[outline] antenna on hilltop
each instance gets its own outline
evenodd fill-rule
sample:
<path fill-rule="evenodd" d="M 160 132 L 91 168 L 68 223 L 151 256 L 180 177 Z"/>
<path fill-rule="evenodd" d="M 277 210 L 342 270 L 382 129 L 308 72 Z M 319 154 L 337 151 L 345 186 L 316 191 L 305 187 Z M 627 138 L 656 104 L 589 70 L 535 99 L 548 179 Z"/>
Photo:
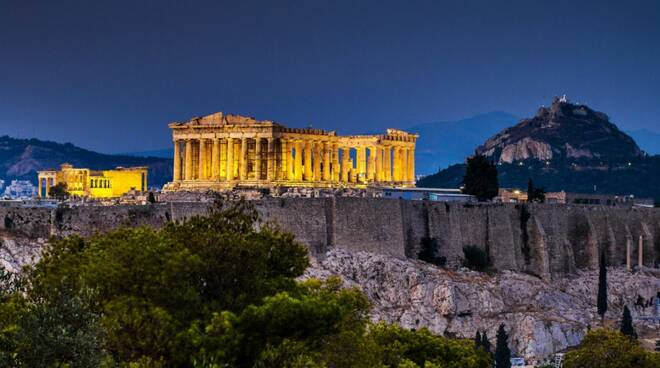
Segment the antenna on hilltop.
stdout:
<path fill-rule="evenodd" d="M 566 94 L 563 94 L 561 98 L 560 97 L 559 102 L 566 103 L 568 102 L 568 97 L 567 99 Z"/>

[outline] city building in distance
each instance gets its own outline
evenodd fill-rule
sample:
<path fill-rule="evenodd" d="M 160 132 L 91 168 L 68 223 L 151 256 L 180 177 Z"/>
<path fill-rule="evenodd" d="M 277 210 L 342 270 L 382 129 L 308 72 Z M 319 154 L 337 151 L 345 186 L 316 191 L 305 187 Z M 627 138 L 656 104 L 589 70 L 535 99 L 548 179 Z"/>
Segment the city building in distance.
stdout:
<path fill-rule="evenodd" d="M 170 124 L 172 130 L 174 147 L 174 179 L 164 187 L 165 191 L 188 190 L 226 190 L 238 187 L 267 188 L 275 187 L 364 188 L 368 186 L 384 186 L 413 187 L 415 183 L 414 153 L 417 135 L 394 129 L 387 129 L 386 134 L 339 136 L 336 132 L 309 128 L 289 128 L 273 121 L 260 121 L 244 116 L 219 113 Z"/>
<path fill-rule="evenodd" d="M 41 198 L 48 198 L 51 187 L 60 183 L 66 184 L 68 193 L 73 196 L 96 198 L 110 198 L 119 197 L 132 190 L 141 191 L 146 191 L 147 187 L 147 181 L 148 167 L 137 167 L 125 168 L 121 167 L 111 170 L 92 170 L 85 168 L 75 168 L 71 165 L 66 163 L 61 165 L 60 170 L 50 170 L 38 171 L 38 183 L 37 196 Z"/>

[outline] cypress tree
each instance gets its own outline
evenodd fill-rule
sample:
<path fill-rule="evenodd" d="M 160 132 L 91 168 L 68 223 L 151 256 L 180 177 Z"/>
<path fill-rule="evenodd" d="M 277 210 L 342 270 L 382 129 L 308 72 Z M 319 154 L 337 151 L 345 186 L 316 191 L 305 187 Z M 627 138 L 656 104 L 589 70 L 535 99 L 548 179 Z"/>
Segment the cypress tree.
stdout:
<path fill-rule="evenodd" d="M 482 342 L 481 344 L 484 351 L 490 354 L 491 352 L 491 345 L 489 341 L 485 331 L 484 331 L 482 335 Z"/>
<path fill-rule="evenodd" d="M 601 317 L 601 322 L 604 322 L 604 317 L 608 307 L 607 302 L 607 271 L 606 266 L 605 255 L 602 253 L 600 262 L 599 279 L 598 285 L 597 304 L 597 312 Z"/>
<path fill-rule="evenodd" d="M 497 368 L 511 368 L 511 363 L 510 359 L 512 355 L 508 346 L 508 335 L 505 329 L 504 324 L 501 324 L 498 329 L 496 337 L 495 364 Z"/>
<path fill-rule="evenodd" d="M 464 193 L 473 195 L 480 201 L 486 201 L 491 199 L 498 195 L 499 186 L 497 169 L 496 165 L 487 158 L 485 156 L 476 154 L 476 155 L 467 159 L 467 163 L 466 172 L 463 179 L 464 189 Z"/>
<path fill-rule="evenodd" d="M 625 335 L 630 337 L 631 338 L 636 339 L 637 335 L 632 323 L 632 319 L 630 311 L 628 307 L 624 305 L 623 316 L 620 331 Z"/>
<path fill-rule="evenodd" d="M 477 331 L 474 339 L 475 345 L 475 347 L 478 349 L 482 347 L 482 338 L 480 333 L 478 329 Z"/>

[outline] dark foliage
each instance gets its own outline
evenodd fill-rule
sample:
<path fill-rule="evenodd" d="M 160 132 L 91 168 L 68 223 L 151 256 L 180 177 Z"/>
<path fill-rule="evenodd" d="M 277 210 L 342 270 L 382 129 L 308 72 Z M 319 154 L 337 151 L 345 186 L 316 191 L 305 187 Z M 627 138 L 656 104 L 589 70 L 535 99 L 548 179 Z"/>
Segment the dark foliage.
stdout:
<path fill-rule="evenodd" d="M 528 187 L 527 192 L 528 198 L 528 202 L 537 203 L 544 203 L 545 201 L 545 191 L 544 189 L 539 187 L 535 187 L 533 182 L 531 178 L 530 178 L 528 182 Z"/>
<path fill-rule="evenodd" d="M 608 308 L 607 301 L 607 272 L 605 255 L 603 253 L 600 258 L 599 279 L 598 285 L 597 304 L 597 312 L 601 317 L 602 321 L 604 318 L 604 316 Z"/>
<path fill-rule="evenodd" d="M 419 259 L 432 264 L 442 267 L 446 265 L 446 257 L 439 257 L 436 255 L 438 247 L 437 240 L 438 239 L 434 238 L 425 237 L 421 239 L 421 249 L 418 255 Z"/>
<path fill-rule="evenodd" d="M 69 193 L 67 189 L 67 184 L 65 183 L 57 183 L 57 184 L 51 187 L 50 188 L 48 194 L 51 198 L 54 198 L 58 200 L 63 200 L 69 197 Z"/>
<path fill-rule="evenodd" d="M 501 324 L 498 329 L 496 337 L 495 363 L 497 368 L 510 368 L 511 366 L 510 357 L 511 359 L 511 354 L 510 349 L 508 345 L 508 335 L 505 329 L 504 324 Z"/>
<path fill-rule="evenodd" d="M 156 199 L 154 193 L 150 191 L 148 194 L 147 198 L 147 202 L 152 204 L 156 203 Z"/>
<path fill-rule="evenodd" d="M 482 155 L 476 155 L 467 159 L 467 167 L 463 181 L 464 187 L 463 191 L 467 194 L 473 195 L 480 201 L 486 201 L 491 199 L 498 195 L 498 190 L 499 190 L 497 169 L 494 163 Z"/>
<path fill-rule="evenodd" d="M 637 334 L 634 328 L 632 321 L 632 317 L 629 308 L 626 306 L 624 306 L 623 314 L 622 319 L 620 330 L 623 334 L 630 337 L 635 339 L 637 338 Z"/>
<path fill-rule="evenodd" d="M 484 331 L 482 335 L 482 341 L 481 345 L 483 350 L 488 353 L 491 354 L 491 344 L 489 340 L 488 339 L 486 332 Z"/>
<path fill-rule="evenodd" d="M 486 270 L 490 265 L 490 261 L 488 256 L 486 252 L 482 249 L 474 245 L 470 245 L 463 247 L 464 258 L 463 263 L 464 266 L 476 271 L 482 272 Z"/>

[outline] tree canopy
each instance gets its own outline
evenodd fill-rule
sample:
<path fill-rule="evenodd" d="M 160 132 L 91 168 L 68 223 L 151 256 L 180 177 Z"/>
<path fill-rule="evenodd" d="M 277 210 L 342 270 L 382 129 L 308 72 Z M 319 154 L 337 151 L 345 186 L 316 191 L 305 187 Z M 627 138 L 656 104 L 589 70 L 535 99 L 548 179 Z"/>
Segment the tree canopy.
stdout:
<path fill-rule="evenodd" d="M 370 305 L 364 294 L 353 288 L 344 288 L 339 279 L 297 281 L 308 265 L 307 250 L 289 234 L 267 225 L 257 225 L 257 211 L 243 201 L 216 207 L 209 216 L 193 218 L 181 224 L 172 223 L 161 229 L 125 228 L 88 238 L 74 237 L 52 240 L 39 263 L 25 271 L 24 278 L 0 273 L 0 365 L 23 367 L 296 367 L 453 367 L 486 368 L 492 363 L 488 354 L 475 348 L 470 340 L 452 340 L 437 336 L 425 329 L 410 331 L 393 325 L 369 323 L 368 316 Z"/>
<path fill-rule="evenodd" d="M 463 192 L 467 194 L 474 195 L 480 201 L 486 201 L 491 199 L 498 195 L 499 187 L 497 169 L 496 165 L 483 155 L 478 154 L 467 159 L 467 165 L 465 174 L 463 180 L 464 187 Z"/>
<path fill-rule="evenodd" d="M 606 329 L 596 329 L 589 332 L 584 339 L 578 348 L 567 353 L 565 359 L 564 368 L 571 368 L 650 368 L 660 366 L 660 353 L 648 352 L 643 349 L 637 340 L 631 339 L 618 331 Z"/>

